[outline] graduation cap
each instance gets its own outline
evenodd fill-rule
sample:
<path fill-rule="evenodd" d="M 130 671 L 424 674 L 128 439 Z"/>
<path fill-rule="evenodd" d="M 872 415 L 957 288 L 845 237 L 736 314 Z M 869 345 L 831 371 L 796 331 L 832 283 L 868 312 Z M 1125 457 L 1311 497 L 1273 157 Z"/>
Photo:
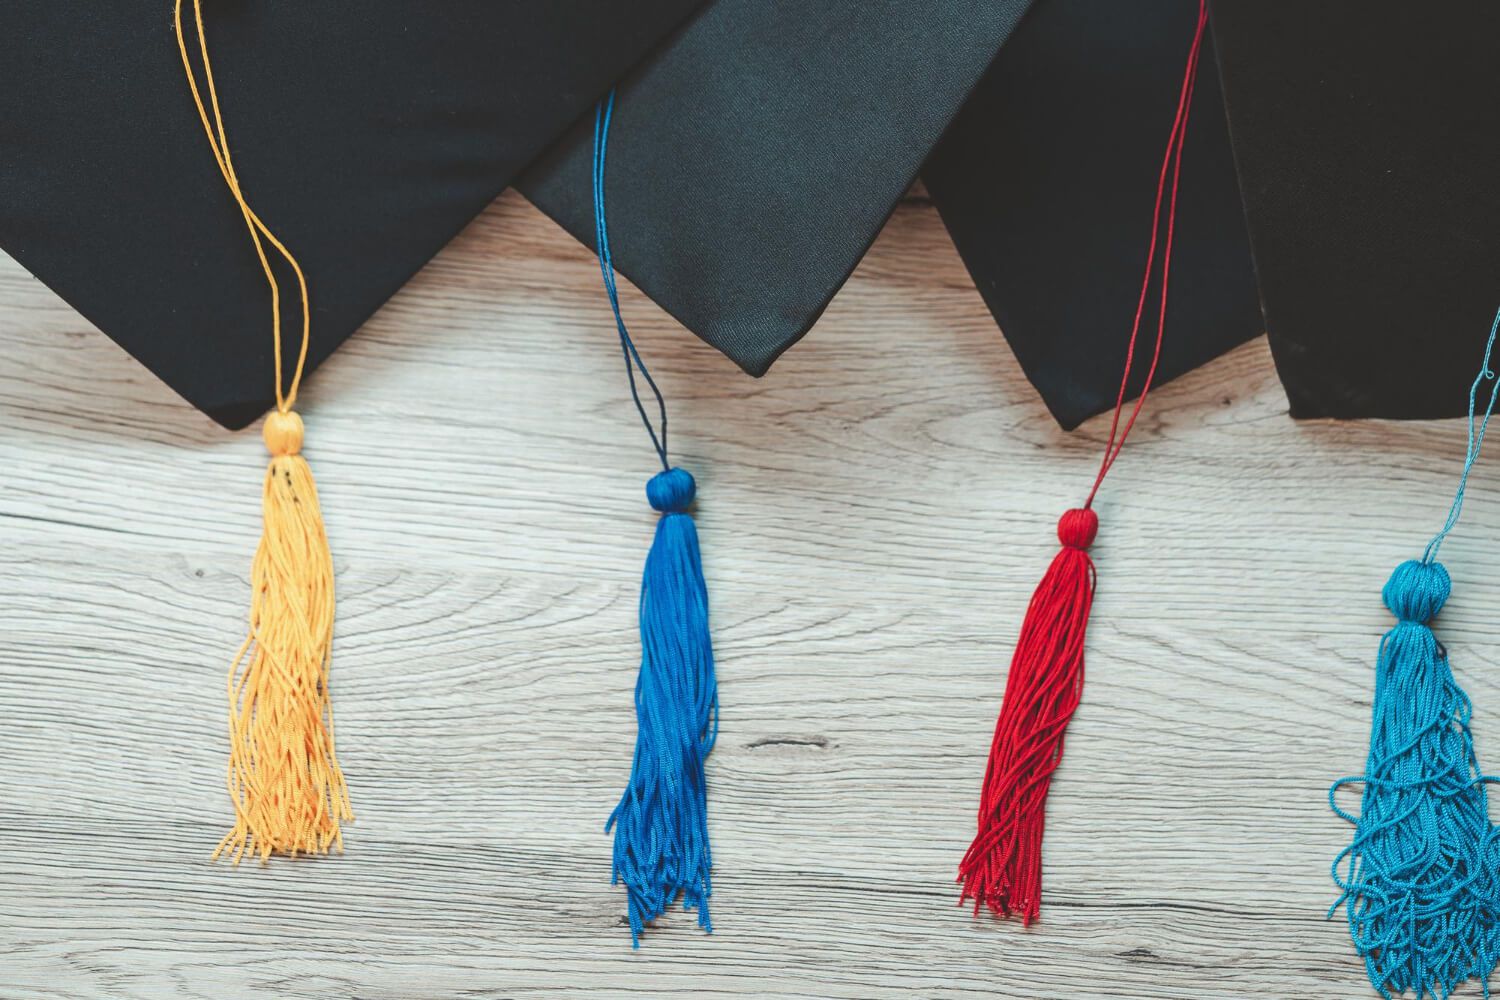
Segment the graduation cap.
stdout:
<path fill-rule="evenodd" d="M 613 259 L 620 272 L 681 322 L 752 375 L 762 375 L 779 355 L 807 332 L 870 245 L 969 92 L 1026 10 L 1028 0 L 935 0 L 922 4 L 836 0 L 803 4 L 770 4 L 754 0 L 715 0 L 620 84 L 610 151 L 610 234 Z M 589 246 L 598 244 L 589 181 L 593 151 L 592 122 L 585 120 L 517 181 L 517 187 L 535 204 Z"/>
<path fill-rule="evenodd" d="M 1197 0 L 1126 4 L 1113 0 L 1036 0 L 923 167 L 922 178 L 973 278 L 1022 367 L 1059 423 L 1067 430 L 1115 405 L 1126 342 L 1123 332 L 1138 290 L 1147 247 L 1140 240 L 1159 163 L 1162 115 L 1170 110 L 1181 82 L 1181 56 L 1192 38 Z M 1170 309 L 1171 330 L 1162 347 L 1157 383 L 1187 372 L 1263 331 L 1256 285 L 1210 39 L 1205 46 L 1184 154 Z M 1131 379 L 1127 399 L 1142 390 L 1142 369 Z"/>
<path fill-rule="evenodd" d="M 1500 8 L 1487 4 L 1440 4 L 1424 9 L 1420 26 L 1442 41 L 1414 45 L 1412 5 L 1388 0 L 1331 0 L 1314 4 L 1265 3 L 1260 0 L 1213 0 L 1213 16 L 1229 120 L 1273 355 L 1295 418 L 1426 418 L 1461 416 L 1472 369 L 1475 330 L 1484 328 L 1495 309 L 1500 248 L 1500 185 L 1494 183 L 1500 136 L 1492 121 L 1500 90 L 1493 66 L 1493 41 L 1500 36 Z"/>
<path fill-rule="evenodd" d="M 451 0 L 437 5 L 410 0 L 233 0 L 207 9 L 225 117 L 231 124 L 238 167 L 257 210 L 296 253 L 312 282 L 314 311 L 306 368 L 311 371 L 507 185 L 517 171 L 591 106 L 624 71 L 694 10 L 699 0 L 553 0 Z M 171 0 L 63 1 L 11 5 L 0 38 L 0 246 L 194 405 L 228 428 L 244 427 L 274 403 L 266 289 L 240 217 L 204 144 L 173 45 Z"/>

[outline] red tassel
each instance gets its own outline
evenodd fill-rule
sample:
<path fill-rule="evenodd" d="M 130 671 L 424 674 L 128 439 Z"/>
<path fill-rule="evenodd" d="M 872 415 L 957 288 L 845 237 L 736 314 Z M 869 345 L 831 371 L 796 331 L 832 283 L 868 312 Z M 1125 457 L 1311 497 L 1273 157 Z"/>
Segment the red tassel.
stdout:
<path fill-rule="evenodd" d="M 1095 568 L 1086 550 L 1097 534 L 1098 518 L 1091 509 L 1068 510 L 1058 522 L 1058 535 L 1063 545 L 1032 596 L 1014 653 L 991 748 L 979 809 L 978 832 L 960 866 L 961 901 L 973 898 L 976 915 L 982 902 L 999 916 L 1017 915 L 1027 925 L 1038 916 L 1041 890 L 1041 851 L 1045 802 L 1052 776 L 1062 756 L 1065 729 L 1080 701 L 1084 672 L 1084 639 L 1095 587 Z"/>
<path fill-rule="evenodd" d="M 1196 28 L 1187 60 L 1176 116 L 1161 166 L 1143 282 L 1128 345 L 1117 401 L 1100 467 L 1084 507 L 1064 513 L 1057 532 L 1064 548 L 1054 559 L 1032 597 L 1014 653 L 991 749 L 980 803 L 977 834 L 960 865 L 961 903 L 973 897 L 976 916 L 982 902 L 1000 917 L 1019 916 L 1025 925 L 1037 918 L 1040 907 L 1041 855 L 1045 802 L 1053 774 L 1062 757 L 1065 730 L 1080 701 L 1083 680 L 1085 635 L 1096 583 L 1095 567 L 1086 551 L 1096 536 L 1098 521 L 1091 508 L 1098 490 L 1124 445 L 1147 398 L 1160 358 L 1165 329 L 1176 207 L 1185 135 L 1208 13 L 1205 1 L 1200 0 Z M 1160 294 L 1154 349 L 1139 396 L 1122 426 L 1123 411 L 1158 248 L 1158 236 L 1162 236 Z"/>

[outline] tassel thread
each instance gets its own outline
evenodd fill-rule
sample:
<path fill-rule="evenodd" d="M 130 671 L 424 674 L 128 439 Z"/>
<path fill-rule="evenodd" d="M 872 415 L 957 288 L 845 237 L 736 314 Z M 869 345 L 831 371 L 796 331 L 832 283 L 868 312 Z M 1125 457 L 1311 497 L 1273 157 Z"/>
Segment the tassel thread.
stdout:
<path fill-rule="evenodd" d="M 624 883 L 628 896 L 628 917 L 635 948 L 645 925 L 664 913 L 680 895 L 685 911 L 697 910 L 699 927 L 712 932 L 709 910 L 711 858 L 708 834 L 705 762 L 717 736 L 717 698 L 713 656 L 708 625 L 708 602 L 695 525 L 688 511 L 696 493 L 692 476 L 678 467 L 654 475 L 647 488 L 649 502 L 661 513 L 643 574 L 639 611 L 642 658 L 635 694 L 638 731 L 629 784 L 605 826 L 614 832 L 612 883 Z"/>
<path fill-rule="evenodd" d="M 333 566 L 311 470 L 300 452 L 304 427 L 296 412 L 277 412 L 268 416 L 262 432 L 271 455 L 263 490 L 264 529 L 252 565 L 252 604 L 249 633 L 236 656 L 229 677 L 230 723 L 229 790 L 235 806 L 236 824 L 214 852 L 238 861 L 247 856 L 318 854 L 342 848 L 340 822 L 353 816 L 336 753 L 328 683 L 334 613 Z"/>
<path fill-rule="evenodd" d="M 1086 550 L 1097 534 L 1098 518 L 1091 509 L 1075 509 L 1064 514 L 1057 529 L 1062 545 L 1032 597 L 1013 656 L 987 766 L 979 810 L 979 831 L 960 865 L 961 900 L 973 899 L 976 915 L 982 903 L 998 916 L 1018 915 L 1026 926 L 1038 916 L 1041 891 L 1040 859 L 1046 797 L 1053 774 L 1062 755 L 1065 729 L 1080 701 L 1084 672 L 1084 638 L 1095 587 L 1095 568 Z"/>

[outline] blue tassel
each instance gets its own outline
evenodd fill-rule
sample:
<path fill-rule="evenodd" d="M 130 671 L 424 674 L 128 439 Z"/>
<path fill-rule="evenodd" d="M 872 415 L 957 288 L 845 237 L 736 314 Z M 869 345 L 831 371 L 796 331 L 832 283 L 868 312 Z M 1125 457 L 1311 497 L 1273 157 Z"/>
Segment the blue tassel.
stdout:
<path fill-rule="evenodd" d="M 648 501 L 661 514 L 645 565 L 639 607 L 642 658 L 635 694 L 638 731 L 629 784 L 605 827 L 614 831 L 612 883 L 624 882 L 628 895 L 628 916 L 635 948 L 643 929 L 681 896 L 684 910 L 698 910 L 698 925 L 711 933 L 709 910 L 711 857 L 707 827 L 705 761 L 715 742 L 718 722 L 714 661 L 708 625 L 708 601 L 694 521 L 687 511 L 695 496 L 694 478 L 683 469 L 673 468 L 655 475 L 647 485 Z"/>
<path fill-rule="evenodd" d="M 1420 558 L 1399 565 L 1381 593 L 1398 624 L 1384 635 L 1378 654 L 1369 752 L 1364 775 L 1336 781 L 1328 793 L 1333 811 L 1355 825 L 1354 839 L 1335 859 L 1331 873 L 1341 891 L 1328 916 L 1344 906 L 1351 936 L 1372 985 L 1386 1000 L 1409 991 L 1417 998 L 1447 998 L 1457 984 L 1478 978 L 1488 998 L 1488 979 L 1500 955 L 1500 836 L 1487 815 L 1487 784 L 1494 779 L 1480 772 L 1470 727 L 1472 704 L 1453 676 L 1446 652 L 1429 625 L 1451 593 L 1451 577 L 1436 559 L 1440 546 L 1459 519 L 1469 476 L 1478 457 L 1500 387 L 1489 365 L 1500 322 L 1497 311 L 1469 397 L 1467 451 L 1459 483 L 1445 523 Z M 1339 808 L 1334 795 L 1345 784 L 1363 784 L 1360 815 L 1354 816 Z M 1476 421 L 1477 395 L 1487 381 L 1492 387 L 1482 420 Z"/>
<path fill-rule="evenodd" d="M 1398 621 L 1381 642 L 1377 665 L 1370 749 L 1364 776 L 1339 780 L 1330 791 L 1330 803 L 1339 815 L 1355 824 L 1354 840 L 1336 858 L 1332 875 L 1343 893 L 1329 913 L 1344 905 L 1353 943 L 1365 962 L 1371 984 L 1385 997 L 1410 991 L 1417 997 L 1447 997 L 1457 984 L 1472 977 L 1485 981 L 1497 962 L 1496 832 L 1487 815 L 1486 779 L 1479 770 L 1470 729 L 1471 703 L 1454 679 L 1445 651 L 1427 624 L 1450 595 L 1450 577 L 1440 563 L 1411 560 L 1399 565 L 1385 586 L 1382 597 Z M 1363 783 L 1362 806 L 1357 818 L 1340 809 L 1332 800 L 1339 786 Z"/>
<path fill-rule="evenodd" d="M 648 482 L 646 492 L 651 506 L 661 514 L 643 574 L 639 608 L 642 655 L 635 696 L 638 730 L 630 780 L 605 829 L 614 832 L 612 883 L 625 883 L 633 946 L 638 948 L 643 928 L 681 897 L 685 911 L 697 909 L 699 926 L 711 933 L 709 910 L 711 858 L 707 828 L 706 759 L 716 740 L 718 719 L 714 661 L 708 624 L 708 601 L 694 520 L 687 512 L 695 498 L 695 482 L 690 474 L 669 464 L 667 445 L 667 412 L 663 396 L 632 341 L 622 315 L 611 258 L 605 208 L 606 149 L 615 96 L 613 90 L 596 108 L 593 182 L 598 256 L 604 285 L 613 312 L 634 404 L 664 470 Z M 661 424 L 658 434 L 641 399 L 637 373 L 654 396 Z"/>

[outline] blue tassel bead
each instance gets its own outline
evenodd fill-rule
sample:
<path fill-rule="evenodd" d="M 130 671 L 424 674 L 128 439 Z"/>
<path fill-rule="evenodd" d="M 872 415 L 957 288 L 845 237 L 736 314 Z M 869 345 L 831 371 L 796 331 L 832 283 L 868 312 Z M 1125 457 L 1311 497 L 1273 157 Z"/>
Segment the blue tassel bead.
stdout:
<path fill-rule="evenodd" d="M 639 610 L 642 658 L 635 696 L 638 730 L 630 781 L 605 828 L 614 832 L 612 883 L 623 883 L 628 895 L 627 912 L 634 946 L 638 947 L 643 928 L 681 898 L 684 910 L 697 910 L 699 927 L 711 932 L 709 913 L 711 857 L 708 834 L 705 762 L 717 734 L 717 701 L 713 654 L 708 626 L 708 601 L 694 519 L 685 512 L 696 495 L 692 476 L 675 467 L 655 476 L 646 487 L 651 506 L 662 513 L 644 569 Z"/>
<path fill-rule="evenodd" d="M 1451 592 L 1451 578 L 1440 563 L 1411 560 L 1398 566 L 1383 589 L 1383 600 L 1399 621 L 1383 638 L 1378 655 L 1370 744 L 1365 775 L 1339 780 L 1329 791 L 1333 811 L 1356 826 L 1353 839 L 1333 863 L 1333 878 L 1342 892 L 1329 914 L 1344 906 L 1353 943 L 1364 960 L 1371 985 L 1384 997 L 1410 992 L 1415 998 L 1446 998 L 1458 983 L 1471 978 L 1486 982 L 1500 952 L 1500 914 L 1497 873 L 1500 842 L 1487 814 L 1486 778 L 1479 769 L 1470 728 L 1472 705 L 1454 679 L 1445 651 L 1427 623 L 1439 612 Z M 1335 804 L 1335 793 L 1344 784 L 1363 784 L 1360 814 L 1353 816 Z"/>
<path fill-rule="evenodd" d="M 648 500 L 652 508 L 663 513 L 685 513 L 694 501 L 696 492 L 695 481 L 689 472 L 675 467 L 655 475 L 648 482 L 646 490 Z"/>

